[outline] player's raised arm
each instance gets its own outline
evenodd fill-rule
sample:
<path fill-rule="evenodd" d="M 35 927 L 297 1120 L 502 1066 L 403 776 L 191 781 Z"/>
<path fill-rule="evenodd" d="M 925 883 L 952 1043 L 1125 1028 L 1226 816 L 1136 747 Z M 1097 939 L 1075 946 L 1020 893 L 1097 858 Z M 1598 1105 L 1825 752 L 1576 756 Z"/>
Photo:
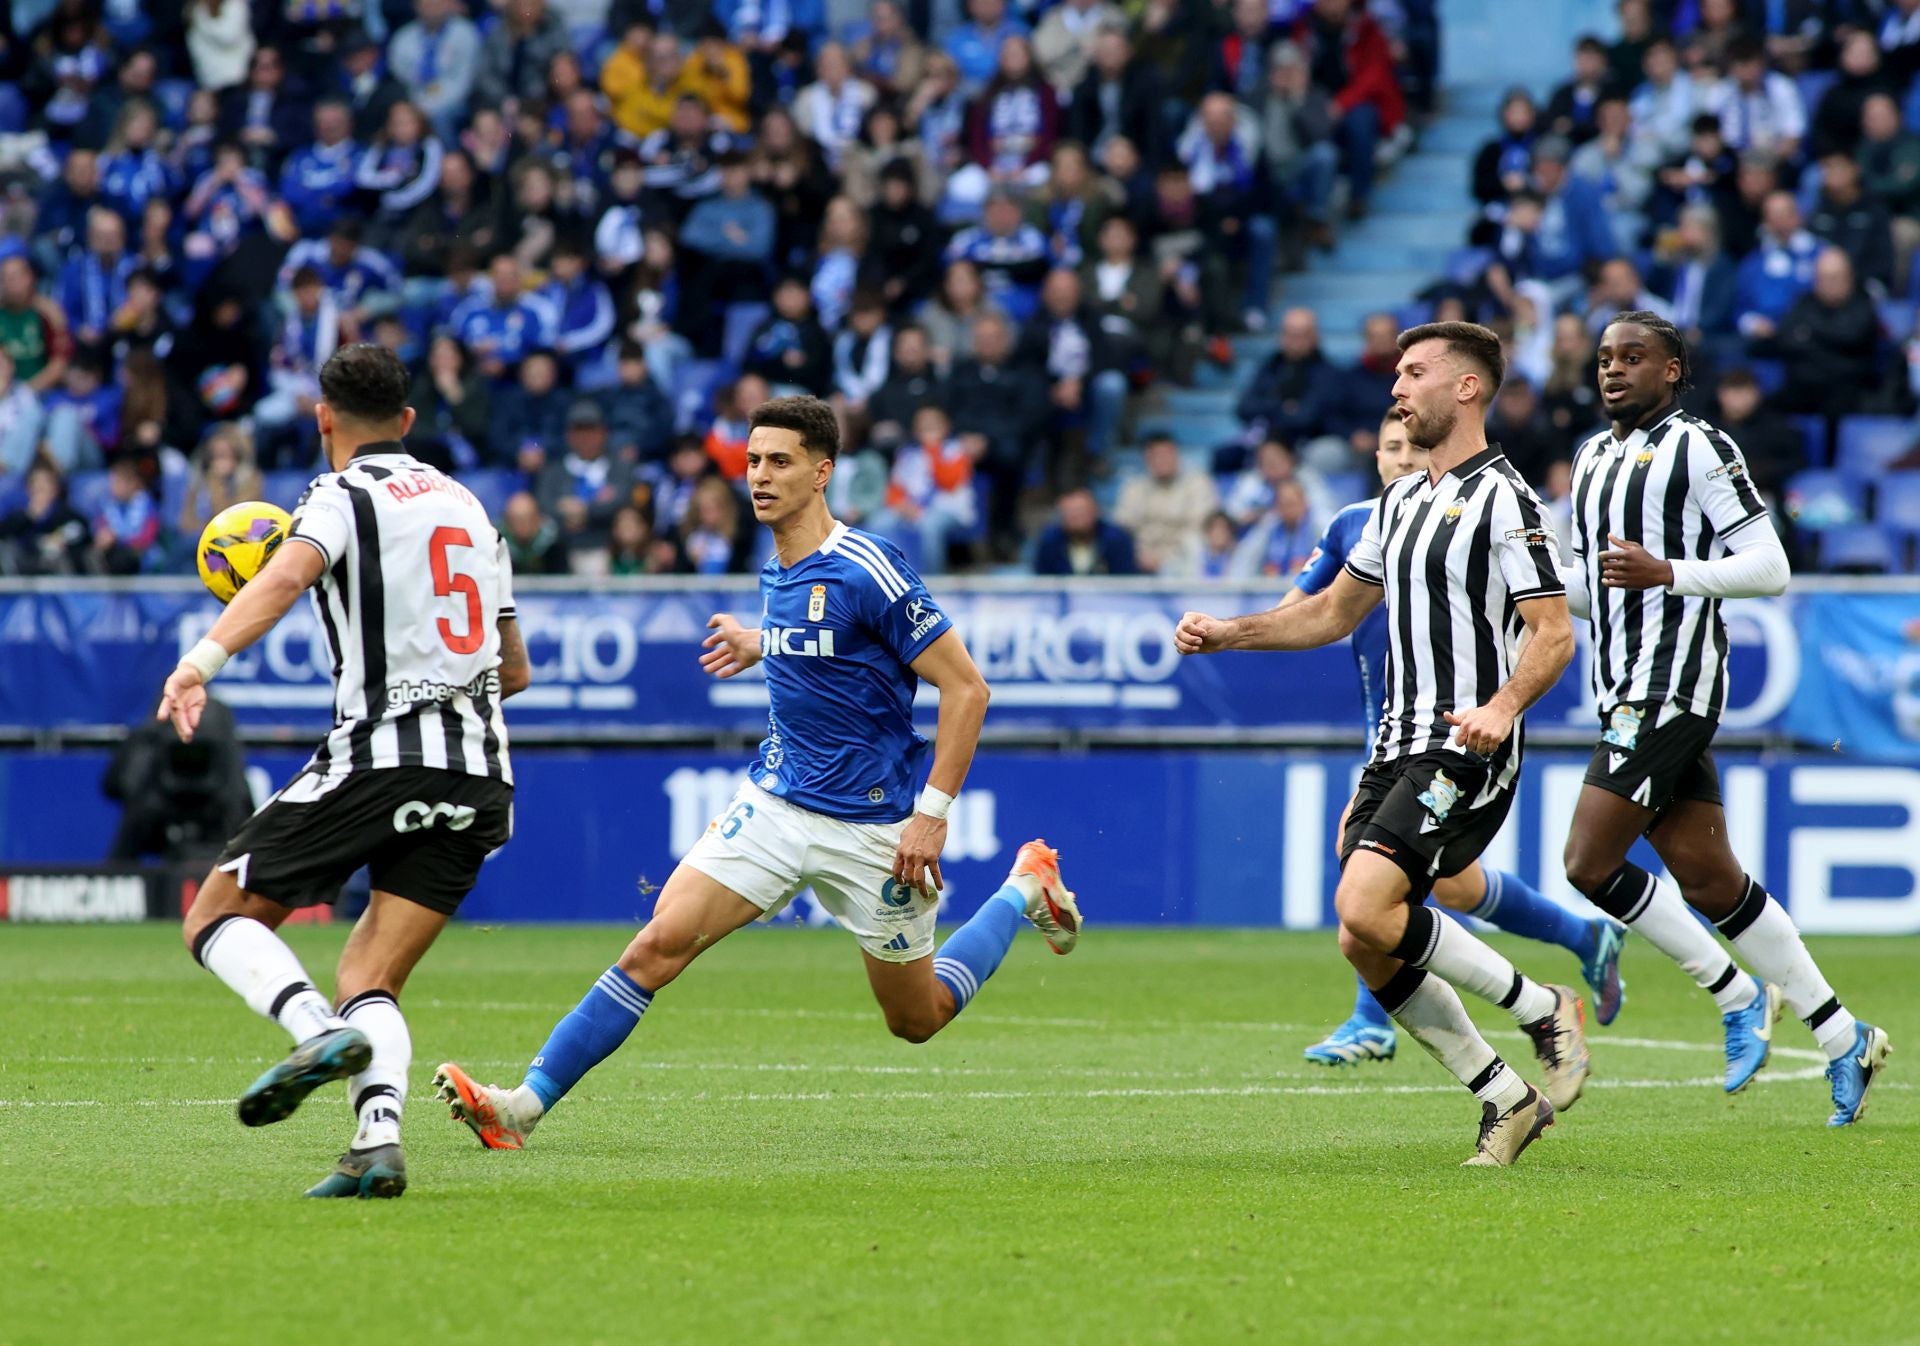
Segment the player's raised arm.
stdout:
<path fill-rule="evenodd" d="M 1356 578 L 1350 570 L 1343 570 L 1328 589 L 1259 613 L 1224 619 L 1197 612 L 1185 613 L 1175 633 L 1175 645 L 1181 654 L 1198 654 L 1232 650 L 1300 650 L 1330 644 L 1350 634 L 1381 599 L 1382 589 Z"/>
<path fill-rule="evenodd" d="M 939 859 L 947 834 L 946 810 L 962 788 L 976 750 L 991 692 L 957 632 L 950 629 L 938 636 L 910 666 L 917 676 L 936 687 L 940 694 L 934 758 L 919 806 L 905 829 L 896 855 L 895 876 L 903 882 L 935 893 L 944 888 Z"/>
<path fill-rule="evenodd" d="M 714 632 L 702 642 L 703 653 L 699 661 L 703 669 L 714 677 L 724 679 L 733 677 L 750 669 L 762 659 L 761 634 L 758 628 L 744 628 L 731 614 L 719 613 L 709 618 L 708 627 Z"/>
<path fill-rule="evenodd" d="M 324 553 L 314 545 L 292 546 L 301 536 L 296 531 L 225 609 L 209 633 L 184 656 L 166 682 L 155 718 L 172 721 L 183 742 L 192 740 L 206 702 L 205 686 L 231 656 L 250 646 L 276 624 L 307 589 L 320 579 L 326 565 Z"/>

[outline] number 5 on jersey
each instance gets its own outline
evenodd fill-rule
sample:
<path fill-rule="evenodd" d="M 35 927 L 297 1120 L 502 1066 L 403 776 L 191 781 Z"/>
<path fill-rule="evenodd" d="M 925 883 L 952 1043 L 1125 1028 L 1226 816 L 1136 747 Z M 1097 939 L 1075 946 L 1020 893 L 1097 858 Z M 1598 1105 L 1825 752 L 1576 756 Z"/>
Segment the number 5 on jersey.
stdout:
<path fill-rule="evenodd" d="M 472 576 L 453 571 L 448 551 L 452 547 L 471 549 L 473 545 L 468 530 L 456 527 L 442 526 L 435 529 L 430 540 L 430 562 L 435 595 L 441 597 L 464 596 L 466 604 L 466 629 L 457 635 L 452 622 L 445 616 L 438 618 L 437 628 L 444 643 L 452 653 L 467 655 L 479 651 L 486 637 L 480 589 Z"/>

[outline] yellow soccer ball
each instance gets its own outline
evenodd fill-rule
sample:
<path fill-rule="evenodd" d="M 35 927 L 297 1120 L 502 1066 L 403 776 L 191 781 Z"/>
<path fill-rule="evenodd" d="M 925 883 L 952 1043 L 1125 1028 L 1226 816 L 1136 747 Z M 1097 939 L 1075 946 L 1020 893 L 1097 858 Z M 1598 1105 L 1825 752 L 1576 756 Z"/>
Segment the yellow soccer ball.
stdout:
<path fill-rule="evenodd" d="M 223 604 L 230 602 L 242 587 L 257 574 L 288 536 L 292 520 L 287 512 L 268 502 L 254 501 L 235 504 L 214 516 L 204 528 L 197 547 L 198 574 L 208 589 Z"/>

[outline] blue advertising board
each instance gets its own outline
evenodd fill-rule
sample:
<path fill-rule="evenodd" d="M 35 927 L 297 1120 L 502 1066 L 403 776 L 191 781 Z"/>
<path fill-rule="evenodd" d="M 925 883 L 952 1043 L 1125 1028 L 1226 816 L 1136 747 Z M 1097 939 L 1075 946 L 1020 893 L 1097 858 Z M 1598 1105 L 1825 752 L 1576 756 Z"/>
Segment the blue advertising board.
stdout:
<path fill-rule="evenodd" d="M 944 865 L 950 916 L 965 917 L 998 886 L 1022 841 L 1041 835 L 1061 849 L 1068 881 L 1080 892 L 1090 923 L 1316 927 L 1330 926 L 1336 870 L 1332 834 L 1359 767 L 1359 744 L 1340 752 L 1102 749 L 1080 752 L 982 752 L 953 810 Z M 731 753 L 598 748 L 516 752 L 516 837 L 487 864 L 462 915 L 477 921 L 645 921 L 656 889 L 738 788 L 744 761 Z M 1729 752 L 1721 761 L 1731 838 L 1746 867 L 1786 903 L 1803 928 L 1816 933 L 1920 932 L 1920 768 Z M 105 752 L 0 753 L 0 863 L 94 863 L 104 857 L 118 815 L 99 793 Z M 1530 752 L 1510 821 L 1486 854 L 1487 864 L 1519 874 L 1556 899 L 1579 906 L 1560 869 L 1565 830 L 1586 765 L 1583 753 Z M 260 793 L 286 781 L 305 754 L 276 749 L 252 754 Z M 825 919 L 802 900 L 795 919 Z"/>
<path fill-rule="evenodd" d="M 1361 718 L 1352 659 L 1345 644 L 1293 654 L 1181 658 L 1171 640 L 1181 614 L 1190 607 L 1225 615 L 1272 606 L 1276 590 L 1101 584 L 942 584 L 938 591 L 994 689 L 988 734 L 1167 734 L 1228 740 L 1342 735 Z M 533 661 L 534 685 L 511 703 L 510 722 L 519 741 L 759 735 L 766 721 L 766 689 L 757 670 L 725 683 L 706 678 L 695 661 L 710 615 L 726 610 L 756 625 L 759 601 L 751 586 L 614 587 L 591 591 L 526 584 L 518 595 L 520 619 Z M 199 588 L 151 582 L 124 587 L 0 588 L 0 729 L 35 730 L 123 725 L 150 713 L 160 684 L 179 656 L 206 632 L 219 609 Z M 330 663 L 318 624 L 304 603 L 222 673 L 217 691 L 249 729 L 315 736 L 330 723 Z M 1729 603 L 1733 693 L 1724 726 L 1735 733 L 1778 730 L 1801 682 L 1802 646 L 1794 628 L 1832 595 Z M 1575 666 L 1528 716 L 1532 731 L 1582 736 L 1594 731 L 1584 646 Z M 934 712 L 932 689 L 923 689 L 922 714 L 930 726 Z M 1888 599 L 1920 616 L 1920 598 Z"/>

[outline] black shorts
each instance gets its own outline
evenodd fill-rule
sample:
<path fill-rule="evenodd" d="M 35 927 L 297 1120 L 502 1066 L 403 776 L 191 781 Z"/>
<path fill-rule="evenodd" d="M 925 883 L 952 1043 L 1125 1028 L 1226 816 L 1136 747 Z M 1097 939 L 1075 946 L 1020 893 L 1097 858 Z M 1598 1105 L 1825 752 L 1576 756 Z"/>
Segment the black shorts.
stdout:
<path fill-rule="evenodd" d="M 1458 874 L 1476 860 L 1503 826 L 1512 802 L 1512 788 L 1500 790 L 1486 803 L 1474 808 L 1473 801 L 1487 784 L 1488 764 L 1455 752 L 1440 750 L 1364 770 L 1350 807 L 1340 849 L 1342 865 L 1356 849 L 1369 848 L 1398 864 L 1412 884 L 1411 903 L 1425 901 L 1436 879 Z"/>
<path fill-rule="evenodd" d="M 484 859 L 511 837 L 513 788 L 498 780 L 435 768 L 403 767 L 351 773 L 324 793 L 314 793 L 321 777 L 305 770 L 236 831 L 219 857 L 216 867 L 233 875 L 242 889 L 288 907 L 333 903 L 348 878 L 363 865 L 369 868 L 373 888 L 400 896 L 437 912 L 451 915 L 474 885 Z"/>
<path fill-rule="evenodd" d="M 1584 778 L 1585 784 L 1611 792 L 1653 811 L 1650 829 L 1675 801 L 1693 801 L 1721 804 L 1722 796 L 1711 745 L 1718 728 L 1717 721 L 1681 711 L 1663 724 L 1658 723 L 1661 702 L 1617 704 L 1603 722 L 1604 730 Z"/>

